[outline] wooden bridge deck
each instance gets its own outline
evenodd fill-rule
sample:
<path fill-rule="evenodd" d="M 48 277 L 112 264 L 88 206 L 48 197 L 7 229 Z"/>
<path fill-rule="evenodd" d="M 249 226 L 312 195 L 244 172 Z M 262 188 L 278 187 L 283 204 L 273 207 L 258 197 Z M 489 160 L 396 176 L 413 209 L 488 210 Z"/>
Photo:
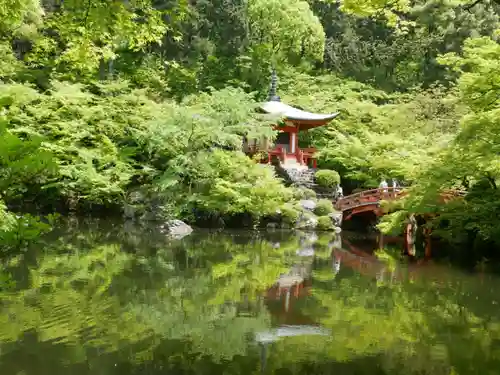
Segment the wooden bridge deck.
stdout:
<path fill-rule="evenodd" d="M 336 209 L 348 214 L 344 219 L 349 219 L 353 214 L 371 211 L 378 215 L 382 214 L 380 207 L 380 202 L 384 200 L 388 201 L 398 199 L 402 197 L 406 194 L 405 191 L 400 188 L 387 187 L 389 188 L 382 188 L 372 189 L 349 195 L 338 200 L 335 205 Z"/>
<path fill-rule="evenodd" d="M 346 196 L 338 200 L 335 204 L 336 209 L 343 212 L 345 215 L 344 219 L 347 220 L 356 214 L 364 212 L 373 212 L 378 216 L 383 215 L 380 205 L 381 200 L 388 201 L 400 199 L 407 195 L 407 191 L 401 188 L 387 187 L 367 190 Z M 441 200 L 445 203 L 457 197 L 465 196 L 465 192 L 457 190 L 446 190 L 441 193 Z"/>

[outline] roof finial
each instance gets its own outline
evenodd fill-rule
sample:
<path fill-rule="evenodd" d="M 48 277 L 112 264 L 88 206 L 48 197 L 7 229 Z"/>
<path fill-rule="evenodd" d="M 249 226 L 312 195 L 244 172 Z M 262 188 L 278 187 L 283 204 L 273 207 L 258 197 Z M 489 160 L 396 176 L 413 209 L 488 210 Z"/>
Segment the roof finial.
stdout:
<path fill-rule="evenodd" d="M 275 68 L 273 67 L 272 69 L 271 82 L 268 99 L 268 101 L 275 101 L 279 102 L 281 97 L 277 96 L 276 90 L 277 92 L 277 82 L 278 80 Z"/>

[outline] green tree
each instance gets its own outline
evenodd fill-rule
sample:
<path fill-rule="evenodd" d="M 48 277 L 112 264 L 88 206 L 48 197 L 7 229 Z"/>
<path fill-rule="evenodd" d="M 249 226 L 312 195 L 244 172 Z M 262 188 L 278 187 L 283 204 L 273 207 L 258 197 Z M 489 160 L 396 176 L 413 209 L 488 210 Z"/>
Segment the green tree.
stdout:
<path fill-rule="evenodd" d="M 273 0 L 269 1 L 261 0 L 250 0 L 248 4 L 250 36 L 251 43 L 258 52 L 263 54 L 263 58 L 274 59 L 291 54 L 322 60 L 325 37 L 323 29 L 318 19 L 311 10 L 308 3 L 302 0 Z"/>
<path fill-rule="evenodd" d="M 499 175 L 496 158 L 497 150 L 497 130 L 499 125 L 500 97 L 499 66 L 500 48 L 498 43 L 490 38 L 485 37 L 466 40 L 463 57 L 453 54 L 443 56 L 440 61 L 461 73 L 459 81 L 460 100 L 468 109 L 468 113 L 462 118 L 460 130 L 449 146 L 437 154 L 433 162 L 419 174 L 412 192 L 405 205 L 407 212 L 416 213 L 434 212 L 439 214 L 434 224 L 440 228 L 439 233 L 454 242 L 473 244 L 476 238 L 479 242 L 497 244 L 498 225 L 491 215 L 498 206 L 496 182 Z M 469 193 L 465 199 L 445 206 L 438 204 L 440 195 L 444 189 L 469 188 Z M 391 222 L 390 228 L 398 224 L 397 220 Z"/>

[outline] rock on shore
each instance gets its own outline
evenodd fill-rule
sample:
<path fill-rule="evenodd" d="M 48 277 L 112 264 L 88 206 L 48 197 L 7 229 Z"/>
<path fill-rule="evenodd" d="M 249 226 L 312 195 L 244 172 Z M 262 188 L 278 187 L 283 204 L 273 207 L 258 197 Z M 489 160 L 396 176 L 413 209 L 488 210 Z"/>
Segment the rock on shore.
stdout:
<path fill-rule="evenodd" d="M 180 220 L 169 220 L 163 224 L 161 228 L 162 232 L 173 238 L 178 239 L 182 238 L 192 233 L 193 231 L 192 227 Z"/>

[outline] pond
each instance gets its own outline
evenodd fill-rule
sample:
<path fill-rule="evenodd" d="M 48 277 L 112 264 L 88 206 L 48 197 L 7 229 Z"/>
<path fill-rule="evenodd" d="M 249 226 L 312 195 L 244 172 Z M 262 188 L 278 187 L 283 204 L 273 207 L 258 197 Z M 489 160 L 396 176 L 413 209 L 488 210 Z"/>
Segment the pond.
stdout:
<path fill-rule="evenodd" d="M 94 222 L 71 222 L 37 248 L 4 261 L 0 276 L 0 375 L 45 375 L 248 374 L 482 374 L 497 374 L 500 367 L 500 318 L 498 300 L 499 279 L 493 276 L 469 274 L 449 267 L 432 265 L 406 265 L 373 255 L 377 241 L 346 234 L 341 235 L 282 232 L 219 232 L 197 231 L 182 240 L 170 241 L 154 229 L 146 230 L 128 225 Z"/>

